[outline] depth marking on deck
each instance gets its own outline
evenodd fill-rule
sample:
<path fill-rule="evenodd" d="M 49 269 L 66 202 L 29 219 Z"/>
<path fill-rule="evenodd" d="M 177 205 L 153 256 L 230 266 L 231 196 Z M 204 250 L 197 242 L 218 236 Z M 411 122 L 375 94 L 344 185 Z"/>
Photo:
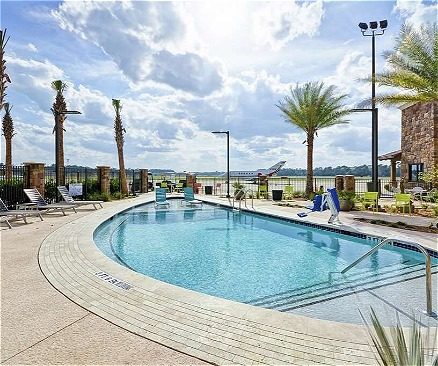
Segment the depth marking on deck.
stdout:
<path fill-rule="evenodd" d="M 105 272 L 101 271 L 97 272 L 94 275 L 109 283 L 121 288 L 125 290 L 128 290 L 133 286 L 129 284 L 110 275 Z"/>

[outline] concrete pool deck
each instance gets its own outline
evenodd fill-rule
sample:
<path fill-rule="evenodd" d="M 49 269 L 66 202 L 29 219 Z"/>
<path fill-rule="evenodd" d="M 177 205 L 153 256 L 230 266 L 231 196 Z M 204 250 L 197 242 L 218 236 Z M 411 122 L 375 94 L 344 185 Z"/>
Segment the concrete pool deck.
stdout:
<path fill-rule="evenodd" d="M 257 308 L 197 293 L 160 282 L 134 272 L 113 262 L 99 251 L 92 241 L 92 233 L 98 224 L 121 210 L 153 199 L 153 193 L 134 199 L 108 203 L 103 210 L 83 212 L 67 216 L 47 215 L 44 222 L 23 225 L 13 222 L 14 230 L 2 230 L 2 363 L 19 364 L 57 363 L 66 364 L 116 364 L 125 363 L 148 364 L 201 364 L 200 360 L 175 351 L 168 347 L 217 364 L 281 363 L 305 364 L 314 363 L 336 364 L 343 363 L 375 363 L 367 343 L 366 334 L 362 326 L 324 321 Z M 257 210 L 284 215 L 295 214 L 292 208 L 274 206 L 268 200 L 256 203 Z M 428 235 L 420 238 L 424 244 L 436 249 L 436 239 Z M 63 293 L 65 297 L 51 287 L 41 273 L 37 259 L 40 244 L 39 260 L 42 271 L 53 286 Z M 376 226 L 354 222 L 355 227 L 362 225 L 376 234 Z M 225 202 L 220 198 L 205 197 L 210 201 Z M 306 219 L 325 222 L 325 218 L 310 217 Z M 399 234 L 402 230 L 390 229 Z M 101 271 L 111 276 L 106 278 Z M 123 284 L 133 286 L 128 289 Z"/>

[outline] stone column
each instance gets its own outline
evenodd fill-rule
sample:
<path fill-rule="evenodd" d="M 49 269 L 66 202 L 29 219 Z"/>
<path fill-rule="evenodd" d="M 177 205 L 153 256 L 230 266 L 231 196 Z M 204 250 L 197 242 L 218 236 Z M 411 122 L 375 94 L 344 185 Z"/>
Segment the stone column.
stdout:
<path fill-rule="evenodd" d="M 25 179 L 25 184 L 26 188 L 36 188 L 44 198 L 45 192 L 45 163 L 38 163 L 28 162 L 24 163 L 26 176 Z"/>
<path fill-rule="evenodd" d="M 344 178 L 344 190 L 347 192 L 355 192 L 355 177 L 352 175 L 346 175 Z"/>
<path fill-rule="evenodd" d="M 148 169 L 140 169 L 140 179 L 141 183 L 140 190 L 141 193 L 147 193 L 148 191 Z"/>
<path fill-rule="evenodd" d="M 103 193 L 110 194 L 110 167 L 108 166 L 97 166 L 97 177 L 98 183 L 100 186 L 100 190 L 103 195 Z"/>
<path fill-rule="evenodd" d="M 344 176 L 340 175 L 336 175 L 338 176 L 335 176 L 335 187 L 338 192 L 340 192 L 344 190 Z"/>
<path fill-rule="evenodd" d="M 186 185 L 187 187 L 191 187 L 194 188 L 196 181 L 196 176 L 193 174 L 187 174 L 186 177 Z"/>

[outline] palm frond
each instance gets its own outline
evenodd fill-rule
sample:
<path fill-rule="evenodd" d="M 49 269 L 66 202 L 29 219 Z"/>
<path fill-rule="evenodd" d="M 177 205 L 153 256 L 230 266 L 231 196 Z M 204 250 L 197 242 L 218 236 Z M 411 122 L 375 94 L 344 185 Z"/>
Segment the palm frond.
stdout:
<path fill-rule="evenodd" d="M 52 89 L 53 89 L 58 93 L 63 93 L 67 86 L 62 80 L 54 80 L 56 81 L 52 81 L 51 85 Z"/>

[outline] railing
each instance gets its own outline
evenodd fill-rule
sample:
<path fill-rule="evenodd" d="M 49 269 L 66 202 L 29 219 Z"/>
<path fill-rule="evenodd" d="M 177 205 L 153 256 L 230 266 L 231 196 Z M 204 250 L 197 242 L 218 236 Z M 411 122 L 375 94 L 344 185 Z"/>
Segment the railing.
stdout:
<path fill-rule="evenodd" d="M 10 166 L 0 165 L 0 197 L 5 204 L 9 208 L 15 208 L 15 205 L 26 202 L 26 197 L 23 190 L 27 185 L 26 179 L 27 179 L 25 166 Z"/>
<path fill-rule="evenodd" d="M 372 254 L 377 251 L 383 246 L 390 243 L 397 242 L 404 244 L 410 245 L 416 247 L 425 257 L 426 283 L 426 314 L 430 316 L 436 316 L 432 308 L 432 286 L 431 263 L 431 259 L 429 254 L 425 248 L 421 245 L 417 243 L 413 242 L 409 242 L 391 238 L 386 238 L 352 263 L 342 270 L 340 274 L 344 274 L 363 260 Z"/>
<path fill-rule="evenodd" d="M 247 194 L 250 193 L 251 195 L 251 206 L 253 210 L 254 208 L 254 193 L 252 189 L 242 189 L 244 188 L 237 190 L 236 191 L 233 196 L 232 203 L 232 208 L 235 209 L 235 201 L 237 196 L 238 198 L 240 193 L 241 195 L 239 199 L 239 211 L 241 208 L 241 202 L 244 201 L 245 207 L 245 208 L 249 208 L 247 206 Z"/>

